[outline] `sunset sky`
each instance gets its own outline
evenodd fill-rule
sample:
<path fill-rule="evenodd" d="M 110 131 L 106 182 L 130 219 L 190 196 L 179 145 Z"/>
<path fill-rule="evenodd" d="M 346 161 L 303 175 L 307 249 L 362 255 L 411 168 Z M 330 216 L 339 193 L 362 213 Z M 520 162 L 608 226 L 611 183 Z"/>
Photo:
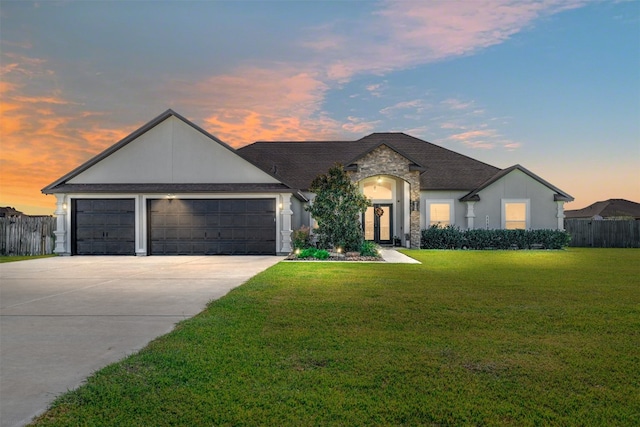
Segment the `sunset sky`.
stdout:
<path fill-rule="evenodd" d="M 502 168 L 519 163 L 576 198 L 564 208 L 573 210 L 608 198 L 624 198 L 640 202 L 640 2 L 608 2 L 565 0 L 525 1 L 480 0 L 456 1 L 120 1 L 0 1 L 0 206 L 12 206 L 28 214 L 52 214 L 56 197 L 42 195 L 39 190 L 170 108 L 236 148 L 260 140 L 291 140 L 358 139 L 372 132 L 403 132 Z"/>

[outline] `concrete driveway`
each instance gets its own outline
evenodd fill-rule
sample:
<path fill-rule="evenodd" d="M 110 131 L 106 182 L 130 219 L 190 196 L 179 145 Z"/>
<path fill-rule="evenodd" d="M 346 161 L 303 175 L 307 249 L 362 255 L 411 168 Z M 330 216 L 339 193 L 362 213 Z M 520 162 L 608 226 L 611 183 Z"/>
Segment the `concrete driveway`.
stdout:
<path fill-rule="evenodd" d="M 87 376 L 101 368 L 143 348 L 149 341 L 172 330 L 175 324 L 200 312 L 210 300 L 219 298 L 251 277 L 283 259 L 275 256 L 91 257 L 77 257 L 50 258 L 0 264 L 0 423 L 1 427 L 22 426 L 44 411 L 55 397 L 80 385 Z"/>

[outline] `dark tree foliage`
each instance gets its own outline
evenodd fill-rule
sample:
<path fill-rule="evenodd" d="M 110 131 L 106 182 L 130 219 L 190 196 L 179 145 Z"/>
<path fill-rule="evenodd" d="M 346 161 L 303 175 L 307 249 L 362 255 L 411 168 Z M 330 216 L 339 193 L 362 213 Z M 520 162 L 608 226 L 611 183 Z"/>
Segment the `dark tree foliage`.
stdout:
<path fill-rule="evenodd" d="M 351 181 L 341 164 L 336 164 L 326 174 L 317 176 L 312 183 L 310 189 L 316 196 L 312 203 L 307 209 L 318 223 L 317 233 L 319 238 L 319 244 L 321 248 L 341 247 L 346 251 L 359 251 L 364 238 L 360 221 L 361 214 L 370 206 L 370 201 L 360 192 L 358 187 Z"/>

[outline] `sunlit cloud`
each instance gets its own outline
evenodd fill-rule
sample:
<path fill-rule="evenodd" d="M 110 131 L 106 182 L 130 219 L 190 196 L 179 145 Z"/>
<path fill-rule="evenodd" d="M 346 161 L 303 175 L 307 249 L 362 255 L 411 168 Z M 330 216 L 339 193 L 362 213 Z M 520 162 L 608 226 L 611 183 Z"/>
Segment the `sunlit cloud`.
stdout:
<path fill-rule="evenodd" d="M 313 31 L 313 41 L 302 42 L 305 46 L 316 50 L 324 63 L 327 77 L 338 82 L 348 81 L 352 76 L 363 73 L 381 75 L 388 72 L 433 62 L 457 56 L 467 55 L 503 42 L 519 32 L 532 26 L 534 21 L 542 16 L 547 16 L 584 5 L 584 0 L 549 0 L 542 2 L 536 0 L 520 1 L 507 0 L 414 2 L 401 2 L 388 0 L 381 3 L 380 7 L 372 13 L 367 22 L 359 22 L 355 25 L 360 31 L 343 30 L 337 26 L 325 25 Z M 322 43 L 317 40 L 327 41 Z"/>
<path fill-rule="evenodd" d="M 40 189 L 54 180 L 116 142 L 134 129 L 130 127 L 112 129 L 104 128 L 91 112 L 76 111 L 81 107 L 79 103 L 69 99 L 58 90 L 40 90 L 29 83 L 32 79 L 52 76 L 44 60 L 2 53 L 18 62 L 2 67 L 0 78 L 0 113 L 2 117 L 0 124 L 0 132 L 2 148 L 0 152 L 0 205 L 31 206 L 31 212 L 49 214 L 53 211 L 54 199 L 41 194 Z"/>
<path fill-rule="evenodd" d="M 366 90 L 374 97 L 378 97 L 382 96 L 382 93 L 385 88 L 386 84 L 386 82 L 381 83 L 373 84 L 366 86 Z"/>
<path fill-rule="evenodd" d="M 446 138 L 446 140 L 461 143 L 466 146 L 473 149 L 479 149 L 488 150 L 500 148 L 510 151 L 520 148 L 522 145 L 521 143 L 509 140 L 500 135 L 496 129 L 489 128 L 485 125 L 482 125 L 483 129 L 472 130 L 451 135 Z"/>
<path fill-rule="evenodd" d="M 197 112 L 201 117 L 207 130 L 227 143 L 237 147 L 259 140 L 289 140 L 334 138 L 344 133 L 339 122 L 328 117 L 321 107 L 328 87 L 314 72 L 286 66 L 269 68 L 245 68 L 237 70 L 233 75 L 212 76 L 200 82 L 192 83 L 179 82 L 173 86 L 181 103 L 197 108 Z"/>
<path fill-rule="evenodd" d="M 488 141 L 488 139 L 496 137 L 496 132 L 492 130 L 479 130 L 469 131 L 452 135 L 448 137 L 448 139 L 454 141 L 463 143 L 473 148 L 483 148 L 488 149 L 495 148 L 495 143 Z"/>
<path fill-rule="evenodd" d="M 420 113 L 424 111 L 425 107 L 424 101 L 420 99 L 414 99 L 416 100 L 405 101 L 399 102 L 391 106 L 381 109 L 380 113 L 384 115 L 391 115 L 400 111 L 404 111 L 409 110 L 413 112 Z"/>
<path fill-rule="evenodd" d="M 15 96 L 11 98 L 19 103 L 42 104 L 54 104 L 63 105 L 76 104 L 67 100 L 60 98 L 56 96 L 42 96 L 38 97 L 20 96 Z"/>
<path fill-rule="evenodd" d="M 462 101 L 454 98 L 450 98 L 442 101 L 441 102 L 442 105 L 453 110 L 466 110 L 474 106 L 474 101 Z"/>
<path fill-rule="evenodd" d="M 450 122 L 445 122 L 440 124 L 440 128 L 448 130 L 449 129 L 453 129 L 460 130 L 465 129 L 465 126 L 462 126 L 462 125 Z"/>
<path fill-rule="evenodd" d="M 372 121 L 368 121 L 362 118 L 350 116 L 348 118 L 348 122 L 344 124 L 340 127 L 350 133 L 363 135 L 364 134 L 369 133 L 375 129 L 380 122 L 376 120 Z"/>

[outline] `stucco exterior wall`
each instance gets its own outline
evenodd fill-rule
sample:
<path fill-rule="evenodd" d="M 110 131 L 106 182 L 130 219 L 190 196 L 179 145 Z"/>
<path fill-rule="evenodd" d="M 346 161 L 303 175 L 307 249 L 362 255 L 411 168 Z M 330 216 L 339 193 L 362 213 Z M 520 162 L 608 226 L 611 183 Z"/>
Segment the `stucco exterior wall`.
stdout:
<path fill-rule="evenodd" d="M 515 170 L 479 192 L 480 200 L 475 203 L 474 210 L 476 215 L 474 228 L 486 228 L 488 215 L 488 229 L 502 229 L 502 199 L 528 199 L 530 208 L 530 220 L 529 225 L 531 229 L 557 229 L 558 224 L 557 215 L 557 204 L 554 200 L 554 191 L 519 170 Z"/>
<path fill-rule="evenodd" d="M 423 191 L 420 193 L 421 201 L 420 209 L 421 211 L 421 217 L 420 228 L 423 229 L 428 228 L 427 219 L 428 202 L 432 200 L 452 200 L 454 208 L 454 225 L 462 229 L 467 229 L 467 221 L 466 216 L 467 204 L 458 200 L 469 192 L 467 191 Z"/>
<path fill-rule="evenodd" d="M 276 183 L 280 182 L 233 152 L 175 117 L 170 117 L 164 121 L 83 172 L 68 181 L 72 184 L 133 183 Z"/>

